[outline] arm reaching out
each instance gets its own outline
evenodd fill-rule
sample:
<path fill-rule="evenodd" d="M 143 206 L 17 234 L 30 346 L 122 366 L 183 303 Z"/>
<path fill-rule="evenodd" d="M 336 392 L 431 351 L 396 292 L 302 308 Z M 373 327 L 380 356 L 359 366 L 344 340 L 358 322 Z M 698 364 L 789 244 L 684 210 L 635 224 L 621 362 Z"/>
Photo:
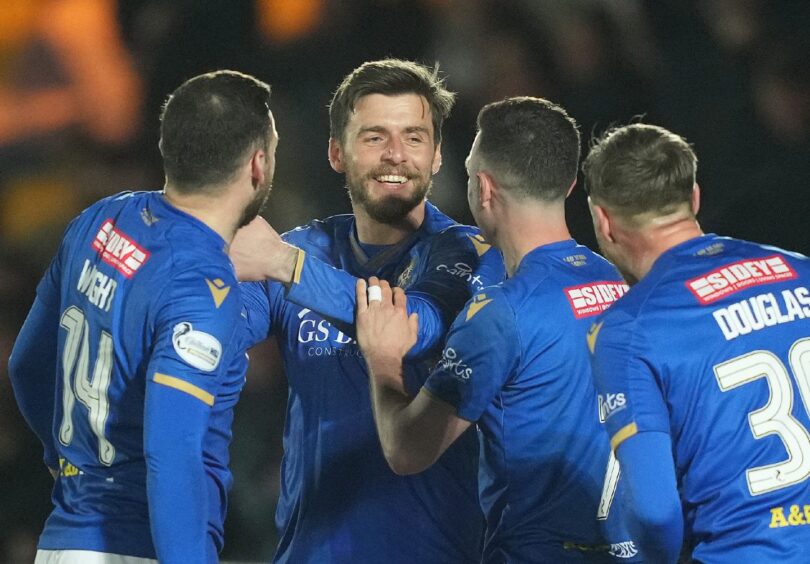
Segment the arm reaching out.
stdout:
<path fill-rule="evenodd" d="M 433 396 L 423 388 L 413 400 L 406 394 L 402 371 L 402 359 L 416 342 L 418 331 L 418 317 L 416 313 L 407 314 L 407 299 L 402 288 L 391 289 L 388 283 L 372 277 L 368 286 L 364 280 L 359 280 L 356 287 L 358 341 L 369 368 L 373 412 L 384 454 L 392 470 L 400 475 L 420 472 L 432 465 L 441 455 L 469 426 L 470 422 L 458 417 L 453 407 Z M 369 286 L 380 288 L 381 300 L 376 300 L 368 290 Z"/>
<path fill-rule="evenodd" d="M 258 216 L 247 225 L 238 230 L 229 248 L 229 255 L 236 269 L 237 277 L 240 281 L 256 281 L 273 280 L 288 285 L 293 281 L 294 274 L 301 250 L 285 242 L 270 224 L 262 216 Z"/>

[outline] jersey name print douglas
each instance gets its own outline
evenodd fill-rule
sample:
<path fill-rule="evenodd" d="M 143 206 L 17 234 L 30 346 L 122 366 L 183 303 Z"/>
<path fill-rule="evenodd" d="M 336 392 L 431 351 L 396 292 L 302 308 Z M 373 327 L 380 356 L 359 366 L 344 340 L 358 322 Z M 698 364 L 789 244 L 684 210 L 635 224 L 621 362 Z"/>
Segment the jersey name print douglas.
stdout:
<path fill-rule="evenodd" d="M 635 434 L 652 431 L 667 433 L 672 439 L 674 461 L 685 518 L 685 538 L 694 547 L 693 558 L 706 562 L 806 562 L 810 533 L 805 507 L 810 504 L 810 279 L 810 260 L 803 256 L 729 238 L 705 235 L 673 247 L 658 258 L 651 271 L 599 320 L 603 323 L 596 341 L 595 376 L 604 401 L 604 414 L 614 447 Z"/>

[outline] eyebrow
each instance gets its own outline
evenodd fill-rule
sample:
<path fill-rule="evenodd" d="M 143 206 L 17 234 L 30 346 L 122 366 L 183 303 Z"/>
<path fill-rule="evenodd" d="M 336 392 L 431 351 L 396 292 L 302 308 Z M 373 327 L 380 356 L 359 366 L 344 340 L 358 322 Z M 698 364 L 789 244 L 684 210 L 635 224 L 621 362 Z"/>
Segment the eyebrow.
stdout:
<path fill-rule="evenodd" d="M 428 134 L 430 133 L 427 127 L 421 126 L 410 126 L 405 129 L 406 134 L 407 133 L 423 133 Z"/>
<path fill-rule="evenodd" d="M 358 135 L 371 132 L 378 133 L 384 133 L 388 132 L 387 128 L 380 126 L 368 126 L 362 128 L 358 131 Z M 430 133 L 428 128 L 423 126 L 409 126 L 404 129 L 404 133 L 423 133 L 427 135 Z"/>
<path fill-rule="evenodd" d="M 363 134 L 366 133 L 372 132 L 377 133 L 382 133 L 387 132 L 385 128 L 381 126 L 367 126 L 369 127 L 364 127 L 359 130 L 358 132 L 358 136 Z"/>

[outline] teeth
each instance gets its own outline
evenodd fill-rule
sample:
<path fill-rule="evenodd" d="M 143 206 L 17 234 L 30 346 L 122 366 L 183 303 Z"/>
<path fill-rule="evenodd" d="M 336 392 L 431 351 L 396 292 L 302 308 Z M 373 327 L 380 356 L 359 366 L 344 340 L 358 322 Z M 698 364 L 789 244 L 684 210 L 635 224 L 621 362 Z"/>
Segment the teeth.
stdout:
<path fill-rule="evenodd" d="M 384 175 L 377 178 L 378 181 L 388 183 L 397 183 L 401 184 L 407 182 L 407 178 L 403 176 L 395 175 Z"/>

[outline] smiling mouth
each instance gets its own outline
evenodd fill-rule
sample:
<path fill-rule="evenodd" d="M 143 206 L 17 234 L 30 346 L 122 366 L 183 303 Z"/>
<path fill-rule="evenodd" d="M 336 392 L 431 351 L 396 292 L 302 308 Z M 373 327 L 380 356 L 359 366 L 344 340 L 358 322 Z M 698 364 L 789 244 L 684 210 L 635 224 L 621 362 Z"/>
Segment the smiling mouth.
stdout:
<path fill-rule="evenodd" d="M 374 178 L 375 180 L 382 183 L 395 184 L 403 184 L 407 182 L 408 178 L 404 176 L 396 175 L 382 175 Z"/>

